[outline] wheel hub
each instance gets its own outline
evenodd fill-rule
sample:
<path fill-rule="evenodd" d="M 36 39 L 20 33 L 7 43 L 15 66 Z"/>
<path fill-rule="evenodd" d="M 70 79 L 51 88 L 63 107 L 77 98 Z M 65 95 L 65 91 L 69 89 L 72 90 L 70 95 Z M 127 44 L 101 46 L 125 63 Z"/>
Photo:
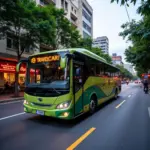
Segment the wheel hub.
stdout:
<path fill-rule="evenodd" d="M 91 100 L 90 105 L 91 110 L 94 110 L 95 108 L 95 101 L 93 100 Z"/>

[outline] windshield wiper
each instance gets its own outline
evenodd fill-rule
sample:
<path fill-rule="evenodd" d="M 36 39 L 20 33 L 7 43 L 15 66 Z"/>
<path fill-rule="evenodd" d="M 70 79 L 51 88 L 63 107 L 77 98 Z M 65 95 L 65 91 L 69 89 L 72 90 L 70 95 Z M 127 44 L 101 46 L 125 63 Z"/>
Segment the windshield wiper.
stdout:
<path fill-rule="evenodd" d="M 62 94 L 54 88 L 51 87 L 53 90 L 54 91 L 58 94 Z"/>

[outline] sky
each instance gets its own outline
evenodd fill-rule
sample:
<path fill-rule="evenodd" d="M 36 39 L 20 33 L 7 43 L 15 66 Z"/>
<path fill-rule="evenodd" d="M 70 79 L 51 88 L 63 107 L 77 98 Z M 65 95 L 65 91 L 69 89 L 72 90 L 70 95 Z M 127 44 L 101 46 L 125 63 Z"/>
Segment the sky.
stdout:
<path fill-rule="evenodd" d="M 112 53 L 117 53 L 117 54 L 122 56 L 123 58 L 123 62 L 126 63 L 124 53 L 125 49 L 130 45 L 129 41 L 127 44 L 126 40 L 123 40 L 123 38 L 119 36 L 119 32 L 124 31 L 121 29 L 121 25 L 126 22 L 129 21 L 126 11 L 125 7 L 120 5 L 116 3 L 110 3 L 111 0 L 87 0 L 92 7 L 93 9 L 93 38 L 95 38 L 101 36 L 107 36 L 109 39 L 109 54 L 112 55 Z M 139 3 L 135 6 L 131 5 L 127 8 L 129 13 L 130 19 L 133 19 L 138 20 L 141 18 L 139 14 L 136 13 Z"/>

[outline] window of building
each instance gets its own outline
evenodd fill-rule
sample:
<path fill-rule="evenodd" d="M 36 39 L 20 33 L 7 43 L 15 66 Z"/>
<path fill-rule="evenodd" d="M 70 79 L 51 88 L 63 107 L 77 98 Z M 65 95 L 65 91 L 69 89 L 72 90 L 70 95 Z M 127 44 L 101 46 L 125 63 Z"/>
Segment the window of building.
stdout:
<path fill-rule="evenodd" d="M 91 23 L 91 17 L 87 14 L 85 10 L 83 8 L 82 12 L 83 16 Z"/>
<path fill-rule="evenodd" d="M 11 38 L 7 38 L 7 48 L 12 48 L 12 43 L 13 43 Z"/>
<path fill-rule="evenodd" d="M 72 6 L 72 10 L 73 12 L 73 8 Z"/>
<path fill-rule="evenodd" d="M 18 44 L 17 40 L 13 39 L 13 49 L 18 49 Z"/>
<path fill-rule="evenodd" d="M 40 0 L 40 4 L 43 5 L 48 5 L 49 3 L 48 2 L 44 0 Z"/>
<path fill-rule="evenodd" d="M 4 79 L 5 83 L 6 81 L 11 83 L 15 81 L 15 74 L 13 73 L 4 73 Z"/>
<path fill-rule="evenodd" d="M 87 33 L 83 31 L 83 36 L 84 38 L 88 38 L 91 37 L 91 36 L 87 34 Z"/>
<path fill-rule="evenodd" d="M 88 9 L 84 3 L 82 3 L 83 8 L 88 12 L 88 14 L 92 16 L 92 14 L 90 10 Z"/>
<path fill-rule="evenodd" d="M 76 10 L 74 10 L 74 11 L 76 15 Z"/>
<path fill-rule="evenodd" d="M 65 8 L 64 7 L 64 0 L 61 0 L 61 7 Z"/>
<path fill-rule="evenodd" d="M 90 34 L 91 32 L 91 27 L 89 27 L 83 20 L 83 28 L 86 29 Z"/>
<path fill-rule="evenodd" d="M 65 0 L 65 10 L 68 11 L 68 4 Z"/>

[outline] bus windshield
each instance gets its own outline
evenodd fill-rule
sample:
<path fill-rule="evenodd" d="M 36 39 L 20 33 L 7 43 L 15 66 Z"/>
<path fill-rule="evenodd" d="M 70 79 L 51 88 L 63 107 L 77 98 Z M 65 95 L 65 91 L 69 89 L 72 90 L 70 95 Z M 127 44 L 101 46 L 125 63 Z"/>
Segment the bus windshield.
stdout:
<path fill-rule="evenodd" d="M 42 88 L 46 88 L 61 89 L 69 89 L 69 79 L 70 75 L 69 70 L 69 62 L 67 62 L 66 68 L 62 69 L 60 66 L 60 61 L 53 61 L 49 62 L 41 62 L 36 64 L 32 64 L 28 65 L 27 80 L 27 86 L 34 87 L 34 86 Z"/>

